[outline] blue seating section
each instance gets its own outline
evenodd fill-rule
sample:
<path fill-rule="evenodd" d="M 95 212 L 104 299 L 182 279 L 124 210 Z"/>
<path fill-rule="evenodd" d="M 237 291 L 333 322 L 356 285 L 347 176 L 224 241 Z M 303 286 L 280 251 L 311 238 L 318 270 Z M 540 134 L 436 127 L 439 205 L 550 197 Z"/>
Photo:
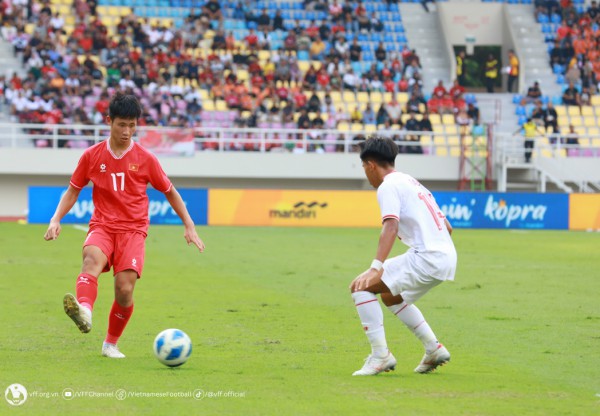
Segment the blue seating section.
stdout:
<path fill-rule="evenodd" d="M 363 48 L 363 60 L 369 64 L 376 61 L 374 51 L 382 41 L 387 52 L 400 52 L 407 43 L 407 40 L 398 4 L 388 4 L 382 1 L 368 0 L 363 2 L 368 13 L 375 12 L 386 28 L 382 32 L 360 33 L 346 33 L 346 39 L 351 42 L 356 36 Z M 141 17 L 156 18 L 172 18 L 175 27 L 181 26 L 192 8 L 200 8 L 207 0 L 100 0 L 99 5 L 134 7 L 137 15 Z M 295 28 L 297 20 L 306 27 L 314 21 L 318 24 L 330 16 L 324 11 L 305 11 L 302 0 L 288 1 L 272 1 L 258 0 L 250 3 L 259 12 L 266 9 L 272 18 L 279 9 L 284 19 L 284 27 L 289 30 Z M 220 1 L 224 18 L 223 29 L 227 32 L 232 32 L 236 40 L 243 40 L 248 33 L 249 29 L 257 29 L 254 22 L 247 23 L 243 20 L 235 19 L 233 15 L 237 0 Z M 280 31 L 276 31 L 271 34 L 273 41 L 271 45 L 272 49 L 276 49 L 282 45 L 286 34 Z M 409 0 L 416 3 L 420 0 Z"/>

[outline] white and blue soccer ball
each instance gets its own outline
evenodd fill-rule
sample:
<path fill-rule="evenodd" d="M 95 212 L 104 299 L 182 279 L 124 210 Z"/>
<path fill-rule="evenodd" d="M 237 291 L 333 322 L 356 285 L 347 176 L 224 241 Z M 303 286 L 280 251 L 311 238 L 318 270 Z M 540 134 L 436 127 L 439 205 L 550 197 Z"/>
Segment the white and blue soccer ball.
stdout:
<path fill-rule="evenodd" d="M 160 362 L 169 367 L 176 367 L 185 363 L 191 355 L 192 349 L 192 343 L 190 337 L 184 332 L 178 329 L 172 329 L 166 329 L 158 334 L 154 341 L 153 347 L 155 355 Z"/>

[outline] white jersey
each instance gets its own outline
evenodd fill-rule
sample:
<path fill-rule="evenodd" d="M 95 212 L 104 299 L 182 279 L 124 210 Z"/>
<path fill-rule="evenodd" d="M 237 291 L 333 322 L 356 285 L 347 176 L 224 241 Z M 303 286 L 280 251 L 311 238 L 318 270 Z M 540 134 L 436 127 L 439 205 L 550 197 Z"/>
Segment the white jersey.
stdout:
<path fill-rule="evenodd" d="M 422 272 L 441 280 L 453 280 L 456 266 L 456 250 L 445 224 L 445 217 L 438 206 L 429 190 L 420 184 L 417 180 L 406 174 L 394 171 L 386 176 L 377 190 L 377 195 L 383 221 L 389 218 L 399 220 L 398 236 L 404 244 L 410 247 L 410 251 L 417 255 L 419 262 L 418 266 Z"/>

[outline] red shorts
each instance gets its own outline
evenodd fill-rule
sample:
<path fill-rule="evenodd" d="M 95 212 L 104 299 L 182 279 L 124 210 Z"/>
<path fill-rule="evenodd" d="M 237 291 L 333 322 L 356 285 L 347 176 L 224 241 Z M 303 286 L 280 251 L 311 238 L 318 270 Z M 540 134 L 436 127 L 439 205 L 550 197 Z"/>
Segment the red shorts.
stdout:
<path fill-rule="evenodd" d="M 111 233 L 100 227 L 96 226 L 91 228 L 88 233 L 87 237 L 82 246 L 95 246 L 101 249 L 108 259 L 102 272 L 108 272 L 112 266 L 113 270 L 113 275 L 126 270 L 133 270 L 137 272 L 139 278 L 141 277 L 144 264 L 145 246 L 145 240 L 146 236 L 142 233 L 137 232 L 115 233 Z"/>

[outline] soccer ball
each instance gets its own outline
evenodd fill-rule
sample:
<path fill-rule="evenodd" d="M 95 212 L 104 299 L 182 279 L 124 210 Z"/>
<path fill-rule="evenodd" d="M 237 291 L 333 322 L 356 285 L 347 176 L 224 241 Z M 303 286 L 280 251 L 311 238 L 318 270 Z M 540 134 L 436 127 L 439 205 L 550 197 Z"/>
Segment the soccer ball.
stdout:
<path fill-rule="evenodd" d="M 190 337 L 184 332 L 178 329 L 166 329 L 158 334 L 154 341 L 153 347 L 155 355 L 160 362 L 169 367 L 176 367 L 185 363 L 191 354 L 192 350 L 192 343 Z"/>

